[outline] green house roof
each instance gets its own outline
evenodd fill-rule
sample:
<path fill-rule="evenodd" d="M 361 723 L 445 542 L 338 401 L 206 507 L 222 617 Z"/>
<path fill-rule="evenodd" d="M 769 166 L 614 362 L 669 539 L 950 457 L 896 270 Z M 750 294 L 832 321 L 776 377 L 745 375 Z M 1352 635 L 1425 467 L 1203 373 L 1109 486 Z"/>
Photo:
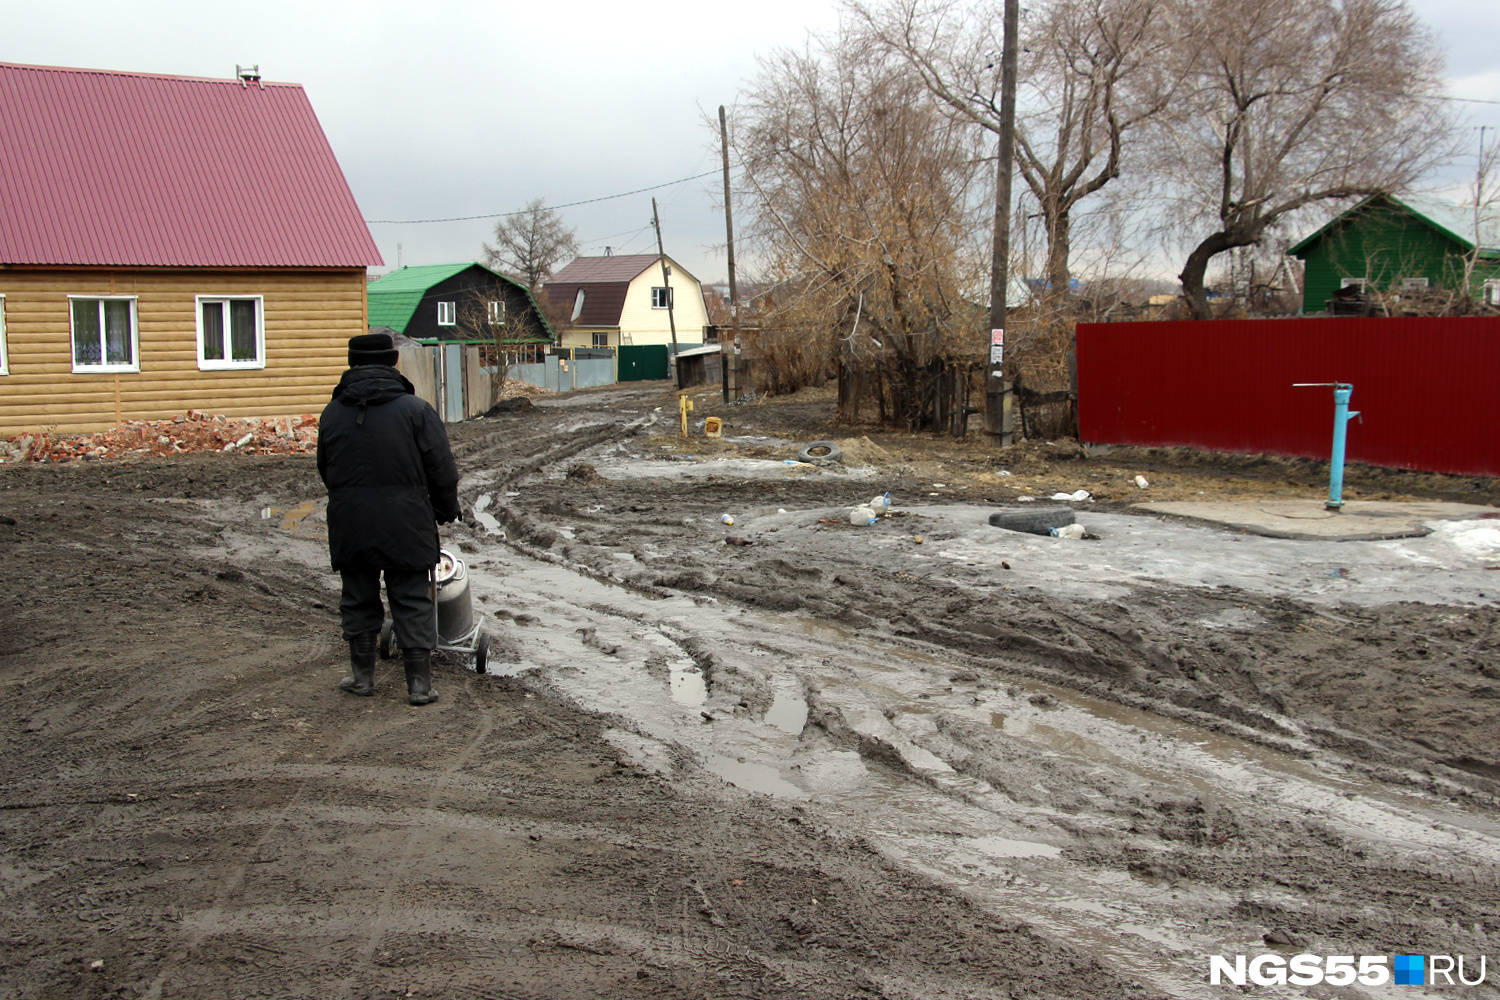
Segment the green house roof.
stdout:
<path fill-rule="evenodd" d="M 1466 252 L 1474 248 L 1474 219 L 1473 208 L 1434 198 L 1406 195 L 1399 198 L 1392 195 L 1372 195 L 1330 220 L 1317 230 L 1291 247 L 1287 254 L 1299 257 L 1334 227 L 1345 222 L 1376 201 L 1384 201 L 1407 212 L 1457 244 Z M 1482 217 L 1480 228 L 1481 245 L 1478 257 L 1485 258 L 1500 256 L 1500 232 L 1492 219 Z"/>
<path fill-rule="evenodd" d="M 549 338 L 556 338 L 528 288 L 523 284 L 503 274 L 476 262 L 401 267 L 367 285 L 369 326 L 384 326 L 403 333 L 428 289 L 470 268 L 478 267 L 525 294 Z"/>

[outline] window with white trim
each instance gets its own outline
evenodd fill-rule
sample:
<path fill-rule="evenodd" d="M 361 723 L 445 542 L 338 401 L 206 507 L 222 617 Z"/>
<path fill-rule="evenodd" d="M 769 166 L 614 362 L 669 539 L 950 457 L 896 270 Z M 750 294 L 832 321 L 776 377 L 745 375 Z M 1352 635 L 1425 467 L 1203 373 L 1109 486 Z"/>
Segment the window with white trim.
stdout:
<path fill-rule="evenodd" d="M 198 365 L 200 370 L 252 369 L 265 367 L 265 346 L 262 296 L 230 296 L 198 295 L 196 299 L 197 323 Z"/>
<path fill-rule="evenodd" d="M 0 375 L 9 375 L 5 323 L 5 296 L 0 293 Z"/>
<path fill-rule="evenodd" d="M 597 347 L 609 347 L 609 336 L 607 332 L 593 332 L 592 337 L 592 346 Z"/>
<path fill-rule="evenodd" d="M 135 296 L 69 296 L 72 334 L 72 371 L 76 373 L 111 372 L 136 372 L 140 370 L 138 354 L 137 307 Z"/>
<path fill-rule="evenodd" d="M 1430 287 L 1430 281 L 1428 277 L 1403 277 L 1401 283 L 1403 288 L 1409 288 L 1413 289 Z"/>
<path fill-rule="evenodd" d="M 503 325 L 505 322 L 505 304 L 503 300 L 490 300 L 488 303 L 488 313 L 489 323 L 493 325 Z"/>
<path fill-rule="evenodd" d="M 1500 306 L 1500 279 L 1486 279 L 1483 286 L 1484 292 L 1484 300 L 1486 304 Z"/>
<path fill-rule="evenodd" d="M 450 302 L 439 301 L 437 304 L 437 326 L 452 326 L 456 325 L 456 302 Z"/>
<path fill-rule="evenodd" d="M 1340 289 L 1352 287 L 1356 287 L 1362 292 L 1367 291 L 1368 279 L 1363 277 L 1342 277 L 1340 283 Z"/>
<path fill-rule="evenodd" d="M 657 309 L 663 309 L 670 308 L 673 302 L 672 291 L 671 287 L 652 287 L 652 308 Z"/>

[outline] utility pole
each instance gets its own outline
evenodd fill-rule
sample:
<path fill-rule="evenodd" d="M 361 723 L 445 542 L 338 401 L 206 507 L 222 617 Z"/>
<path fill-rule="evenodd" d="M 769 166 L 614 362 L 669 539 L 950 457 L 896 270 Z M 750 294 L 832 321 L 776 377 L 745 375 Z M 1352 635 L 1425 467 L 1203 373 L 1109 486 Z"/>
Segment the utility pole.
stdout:
<path fill-rule="evenodd" d="M 993 446 L 1006 447 L 1013 443 L 1012 386 L 1004 379 L 1003 358 L 1006 327 L 1011 194 L 1014 153 L 1014 132 L 1018 47 L 1018 0 L 1005 0 L 1003 20 L 1004 33 L 1001 66 L 1001 108 L 997 158 L 995 224 L 992 257 L 990 327 L 991 339 L 986 365 L 985 392 L 985 437 Z"/>
<path fill-rule="evenodd" d="M 672 363 L 677 372 L 677 389 L 682 389 L 682 375 L 680 367 L 677 363 L 678 347 L 673 310 L 674 297 L 670 283 L 670 270 L 664 253 L 656 201 L 653 196 L 652 200 L 653 214 L 653 224 L 655 228 L 658 244 L 658 248 L 664 283 L 664 293 L 666 297 L 672 345 Z"/>
<path fill-rule="evenodd" d="M 723 401 L 729 403 L 738 396 L 739 320 L 731 204 L 730 169 L 727 139 L 727 126 L 724 106 L 720 105 L 718 111 L 721 134 L 721 140 L 726 228 L 731 327 L 731 340 L 728 351 L 721 344 L 721 364 L 725 366 Z"/>

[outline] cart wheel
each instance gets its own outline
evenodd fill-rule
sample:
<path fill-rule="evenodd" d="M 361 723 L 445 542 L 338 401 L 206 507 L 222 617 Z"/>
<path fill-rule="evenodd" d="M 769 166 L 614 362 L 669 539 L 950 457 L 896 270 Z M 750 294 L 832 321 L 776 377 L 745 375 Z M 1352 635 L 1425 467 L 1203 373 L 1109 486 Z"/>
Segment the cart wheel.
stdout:
<path fill-rule="evenodd" d="M 479 674 L 485 674 L 490 642 L 489 634 L 480 634 L 475 655 L 475 672 Z"/>
<path fill-rule="evenodd" d="M 396 641 L 394 637 L 394 622 L 387 622 L 383 625 L 378 642 L 378 652 L 381 659 L 391 659 L 396 649 Z"/>

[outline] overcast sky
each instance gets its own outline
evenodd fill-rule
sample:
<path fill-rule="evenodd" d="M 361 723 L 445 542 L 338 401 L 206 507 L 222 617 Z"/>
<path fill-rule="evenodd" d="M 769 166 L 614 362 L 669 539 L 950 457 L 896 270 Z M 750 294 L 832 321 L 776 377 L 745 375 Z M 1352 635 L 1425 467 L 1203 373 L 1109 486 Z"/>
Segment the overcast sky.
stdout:
<path fill-rule="evenodd" d="M 809 30 L 828 32 L 837 24 L 836 5 L 828 0 L 763 0 L 734 6 L 662 0 L 649 4 L 432 0 L 424 4 L 330 0 L 57 0 L 0 0 L 0 59 L 11 62 L 231 78 L 237 64 L 258 64 L 266 80 L 304 84 L 388 267 L 474 260 L 493 230 L 494 218 L 403 224 L 381 220 L 449 219 L 512 212 L 531 198 L 544 197 L 575 228 L 587 254 L 654 252 L 650 197 L 658 199 L 666 251 L 703 282 L 722 281 L 727 274 L 717 136 L 705 125 L 756 70 L 756 56 L 779 46 L 801 47 Z M 1500 0 L 1414 0 L 1415 9 L 1446 46 L 1451 96 L 1497 103 L 1461 103 L 1474 147 L 1482 124 L 1487 144 L 1500 140 Z M 1466 168 L 1455 166 L 1448 177 L 1456 185 Z"/>

